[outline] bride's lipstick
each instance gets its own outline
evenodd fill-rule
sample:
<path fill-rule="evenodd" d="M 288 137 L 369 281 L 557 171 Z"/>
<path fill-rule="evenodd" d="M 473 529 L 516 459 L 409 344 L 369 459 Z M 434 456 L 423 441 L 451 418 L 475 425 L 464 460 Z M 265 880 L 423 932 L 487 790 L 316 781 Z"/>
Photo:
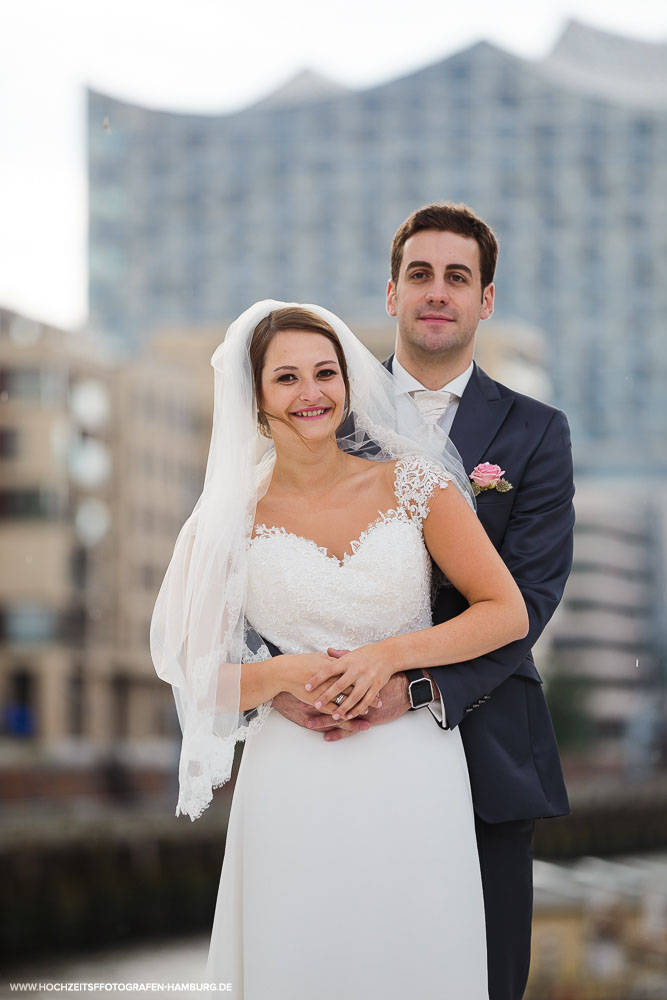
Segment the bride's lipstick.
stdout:
<path fill-rule="evenodd" d="M 308 407 L 302 408 L 296 411 L 292 411 L 291 415 L 303 420 L 315 420 L 326 416 L 330 411 L 332 407 L 323 407 Z"/>

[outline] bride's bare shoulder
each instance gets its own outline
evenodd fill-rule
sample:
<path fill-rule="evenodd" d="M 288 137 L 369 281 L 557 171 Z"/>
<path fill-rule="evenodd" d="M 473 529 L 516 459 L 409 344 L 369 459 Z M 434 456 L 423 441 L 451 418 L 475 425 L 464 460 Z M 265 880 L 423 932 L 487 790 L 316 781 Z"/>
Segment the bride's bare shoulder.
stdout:
<path fill-rule="evenodd" d="M 383 462 L 376 458 L 366 458 L 361 455 L 349 455 L 350 467 L 352 472 L 356 471 L 358 475 L 376 476 L 381 477 L 387 475 L 395 469 L 396 465 L 396 459 L 391 459 L 387 462 Z"/>
<path fill-rule="evenodd" d="M 397 460 L 382 461 L 358 456 L 350 456 L 350 461 L 355 464 L 350 466 L 352 475 L 357 475 L 366 479 L 370 482 L 375 481 L 383 485 L 386 483 L 393 484 L 396 472 Z"/>

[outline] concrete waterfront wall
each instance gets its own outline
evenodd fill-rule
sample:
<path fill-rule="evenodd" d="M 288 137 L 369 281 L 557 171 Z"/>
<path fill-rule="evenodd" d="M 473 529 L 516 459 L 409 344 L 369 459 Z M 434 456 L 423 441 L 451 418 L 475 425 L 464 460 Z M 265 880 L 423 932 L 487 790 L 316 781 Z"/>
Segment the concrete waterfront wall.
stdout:
<path fill-rule="evenodd" d="M 620 780 L 593 781 L 574 785 L 570 796 L 572 816 L 538 821 L 536 825 L 535 844 L 535 856 L 547 860 L 567 860 L 586 855 L 605 856 L 667 849 L 667 779 L 662 778 L 636 785 L 627 784 Z"/>
<path fill-rule="evenodd" d="M 4 835 L 0 844 L 0 954 L 5 964 L 62 952 L 84 950 L 124 942 L 182 934 L 211 926 L 224 848 L 227 814 L 224 801 L 214 813 L 192 825 L 187 818 L 176 819 L 167 812 L 160 817 L 137 814 L 99 816 L 93 821 L 50 821 L 46 815 L 29 834 Z"/>

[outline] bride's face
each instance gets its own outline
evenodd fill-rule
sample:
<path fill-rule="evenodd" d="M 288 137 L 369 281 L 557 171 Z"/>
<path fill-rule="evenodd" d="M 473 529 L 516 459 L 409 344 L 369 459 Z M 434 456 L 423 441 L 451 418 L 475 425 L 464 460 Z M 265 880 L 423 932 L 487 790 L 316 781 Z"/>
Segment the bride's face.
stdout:
<path fill-rule="evenodd" d="M 331 341 L 319 333 L 296 330 L 278 332 L 268 347 L 262 372 L 262 405 L 267 417 L 274 440 L 293 438 L 290 428 L 296 429 L 301 437 L 315 441 L 334 436 L 343 416 L 345 404 L 345 387 L 335 348 Z"/>

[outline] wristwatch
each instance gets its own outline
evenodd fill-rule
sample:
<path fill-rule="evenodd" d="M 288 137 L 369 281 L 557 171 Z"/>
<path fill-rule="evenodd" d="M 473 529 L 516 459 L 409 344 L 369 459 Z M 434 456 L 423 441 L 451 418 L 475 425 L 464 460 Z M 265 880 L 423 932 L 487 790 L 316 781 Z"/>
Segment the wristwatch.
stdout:
<path fill-rule="evenodd" d="M 410 710 L 416 710 L 427 706 L 433 701 L 434 697 L 433 685 L 430 679 L 425 676 L 421 670 L 417 669 L 404 671 L 408 680 L 408 695 L 410 703 Z"/>

